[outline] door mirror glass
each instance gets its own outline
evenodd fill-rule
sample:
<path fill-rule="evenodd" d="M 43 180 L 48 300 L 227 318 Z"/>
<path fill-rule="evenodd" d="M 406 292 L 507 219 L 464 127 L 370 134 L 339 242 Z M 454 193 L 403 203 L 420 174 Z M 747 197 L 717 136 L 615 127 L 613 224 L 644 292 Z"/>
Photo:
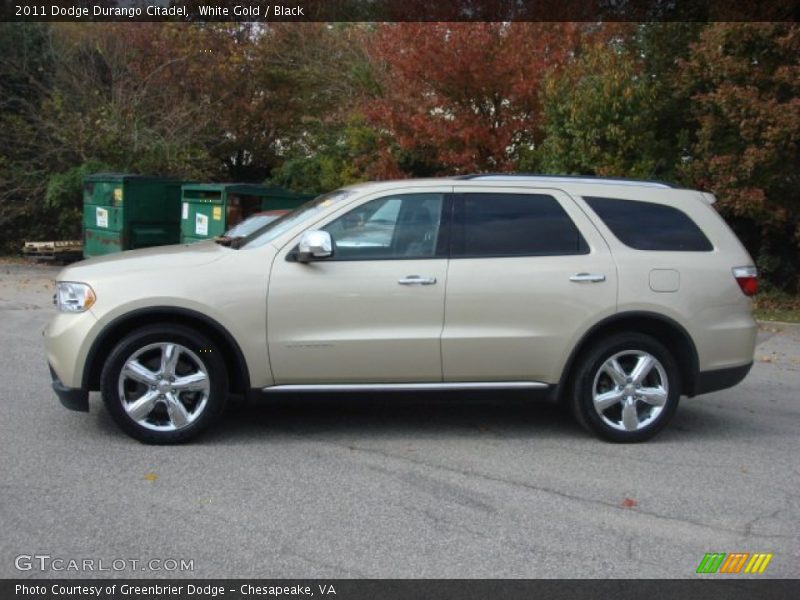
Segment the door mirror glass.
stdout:
<path fill-rule="evenodd" d="M 333 256 L 333 246 L 331 237 L 328 232 L 319 230 L 312 230 L 304 233 L 301 238 L 298 247 L 297 258 L 298 262 L 309 262 L 314 260 L 327 258 Z"/>

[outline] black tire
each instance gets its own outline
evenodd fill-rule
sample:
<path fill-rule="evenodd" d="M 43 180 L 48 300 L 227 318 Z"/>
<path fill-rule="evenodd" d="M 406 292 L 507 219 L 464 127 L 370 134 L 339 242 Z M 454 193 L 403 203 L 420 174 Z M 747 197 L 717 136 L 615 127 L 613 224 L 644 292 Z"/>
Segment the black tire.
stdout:
<path fill-rule="evenodd" d="M 199 435 L 220 417 L 226 404 L 228 392 L 228 377 L 224 360 L 219 351 L 207 337 L 186 326 L 165 323 L 149 325 L 127 335 L 114 349 L 105 362 L 101 376 L 101 391 L 105 406 L 118 426 L 131 437 L 148 444 L 169 444 L 185 442 Z M 168 386 L 167 378 L 158 374 L 158 388 L 133 378 L 119 379 L 127 362 L 138 354 L 137 364 L 146 363 L 148 378 L 161 372 L 164 365 L 162 357 L 168 354 L 167 345 L 175 349 L 180 348 L 174 367 L 163 372 L 173 373 L 176 387 L 181 383 L 181 378 L 194 377 L 205 387 L 201 390 L 162 390 L 160 386 Z M 127 410 L 137 398 L 142 399 L 145 394 L 157 394 L 157 399 L 148 402 L 154 407 L 137 421 Z M 175 416 L 185 420 L 177 425 L 177 418 L 173 421 L 172 410 L 176 411 Z M 174 400 L 180 401 L 183 411 L 174 404 Z"/>
<path fill-rule="evenodd" d="M 643 334 L 627 332 L 615 334 L 594 344 L 580 358 L 571 381 L 570 408 L 577 421 L 586 429 L 602 439 L 619 443 L 636 443 L 650 439 L 662 430 L 672 418 L 679 404 L 681 384 L 678 366 L 671 352 L 655 339 Z M 630 375 L 634 373 L 632 367 L 647 354 L 656 360 L 639 388 L 631 377 L 624 377 L 624 387 L 619 385 L 619 374 Z M 595 409 L 595 394 L 597 390 L 599 402 L 605 394 L 611 403 L 618 394 L 623 398 L 604 409 Z M 607 369 L 600 368 L 615 356 L 621 370 L 614 369 L 614 378 Z M 628 429 L 625 420 L 627 415 L 630 424 L 636 423 L 636 429 Z M 651 401 L 643 400 L 644 395 L 655 392 Z M 662 406 L 654 406 L 652 402 L 663 402 Z"/>

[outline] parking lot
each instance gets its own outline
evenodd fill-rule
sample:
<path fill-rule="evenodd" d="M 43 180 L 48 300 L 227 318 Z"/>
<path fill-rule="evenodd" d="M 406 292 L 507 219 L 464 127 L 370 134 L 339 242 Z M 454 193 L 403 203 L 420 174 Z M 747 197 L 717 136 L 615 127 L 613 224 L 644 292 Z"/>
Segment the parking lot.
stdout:
<path fill-rule="evenodd" d="M 518 401 L 421 397 L 281 400 L 233 409 L 219 426 L 195 443 L 176 447 L 148 447 L 118 432 L 94 393 L 89 415 L 65 410 L 52 392 L 40 333 L 52 313 L 52 280 L 59 268 L 6 261 L 0 264 L 0 396 L 1 577 L 83 577 L 93 573 L 15 568 L 19 555 L 45 555 L 66 560 L 126 561 L 124 569 L 96 574 L 127 577 L 390 578 L 691 577 L 706 552 L 763 552 L 775 555 L 762 577 L 800 577 L 800 326 L 762 324 L 754 369 L 740 387 L 684 401 L 670 427 L 650 444 L 618 445 L 601 442 L 584 432 L 559 407 Z M 192 569 L 176 572 L 162 568 L 165 561 L 192 561 Z M 161 559 L 162 569 L 141 571 L 141 564 Z"/>

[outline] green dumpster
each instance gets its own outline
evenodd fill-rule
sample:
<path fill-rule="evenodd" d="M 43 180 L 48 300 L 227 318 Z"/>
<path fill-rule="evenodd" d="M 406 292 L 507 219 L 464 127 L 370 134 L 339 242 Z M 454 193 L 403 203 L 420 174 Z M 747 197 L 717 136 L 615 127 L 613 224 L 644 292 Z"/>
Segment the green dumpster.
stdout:
<path fill-rule="evenodd" d="M 227 230 L 253 214 L 269 210 L 294 208 L 312 198 L 312 195 L 298 194 L 282 188 L 253 184 L 231 183 L 208 183 L 206 184 L 186 184 L 182 185 L 181 238 L 182 243 L 191 243 L 220 236 Z"/>
<path fill-rule="evenodd" d="M 86 177 L 83 184 L 84 206 L 83 224 L 84 232 L 84 257 L 91 257 L 124 250 L 160 245 L 177 244 L 180 240 L 180 193 L 182 181 L 173 179 L 118 173 L 98 173 Z"/>

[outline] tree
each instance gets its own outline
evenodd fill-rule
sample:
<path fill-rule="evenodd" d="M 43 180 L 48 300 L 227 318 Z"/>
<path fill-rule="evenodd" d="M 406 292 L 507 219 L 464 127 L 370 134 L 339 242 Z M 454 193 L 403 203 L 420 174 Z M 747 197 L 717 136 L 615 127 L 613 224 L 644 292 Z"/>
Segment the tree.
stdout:
<path fill-rule="evenodd" d="M 597 43 L 585 49 L 573 65 L 559 74 L 548 77 L 543 93 L 546 118 L 545 132 L 546 136 L 542 149 L 543 168 L 550 172 L 619 176 L 648 177 L 654 168 L 656 160 L 650 153 L 655 140 L 652 124 L 652 114 L 648 109 L 656 97 L 650 83 L 642 74 L 641 65 L 624 50 L 605 43 Z"/>
<path fill-rule="evenodd" d="M 690 138 L 697 125 L 691 117 L 691 99 L 681 82 L 683 61 L 688 57 L 692 45 L 707 25 L 699 22 L 656 22 L 637 24 L 632 33 L 630 51 L 642 60 L 642 75 L 647 78 L 652 89 L 653 102 L 648 108 L 651 115 L 651 125 L 653 133 L 653 145 L 648 153 L 656 160 L 651 177 L 672 181 L 681 181 L 680 165 L 689 152 Z"/>
<path fill-rule="evenodd" d="M 691 23 L 647 23 L 647 24 L 604 26 L 585 38 L 579 50 L 560 70 L 549 73 L 543 89 L 543 101 L 546 118 L 544 145 L 535 157 L 545 170 L 552 172 L 672 179 L 676 177 L 676 168 L 685 149 L 691 125 L 687 119 L 689 98 L 676 83 L 681 58 L 688 54 L 691 41 L 695 39 L 702 25 Z"/>
<path fill-rule="evenodd" d="M 412 175 L 481 171 L 501 171 L 513 168 L 519 154 L 540 142 L 542 119 L 539 90 L 545 71 L 565 58 L 570 50 L 576 29 L 574 25 L 547 23 L 437 23 L 386 24 L 379 26 L 369 48 L 378 90 L 367 98 L 362 109 L 368 121 L 391 137 L 403 154 L 395 153 L 396 162 L 405 161 L 405 171 Z"/>
<path fill-rule="evenodd" d="M 397 167 L 398 156 L 402 153 L 387 133 L 379 131 L 362 117 L 360 103 L 364 97 L 375 93 L 378 88 L 366 50 L 371 44 L 374 28 L 371 24 L 315 24 L 313 28 L 299 29 L 295 24 L 283 26 L 278 32 L 281 38 L 276 58 L 293 72 L 301 96 L 306 98 L 306 104 L 301 110 L 300 126 L 285 143 L 282 164 L 272 172 L 271 182 L 301 192 L 325 192 L 347 184 L 390 176 L 401 177 L 404 173 Z"/>
<path fill-rule="evenodd" d="M 54 57 L 52 52 L 50 26 L 37 23 L 1 23 L 0 28 L 0 133 L 0 229 L 3 233 L 0 242 L 1 250 L 19 249 L 19 231 L 24 228 L 31 231 L 47 232 L 54 221 L 41 211 L 45 184 L 50 167 L 49 152 L 42 152 L 39 125 L 42 106 L 54 75 Z"/>
<path fill-rule="evenodd" d="M 800 27 L 790 23 L 718 23 L 707 27 L 684 64 L 684 85 L 692 100 L 692 112 L 699 125 L 691 152 L 683 169 L 684 175 L 691 185 L 708 189 L 718 195 L 718 209 L 734 226 L 770 282 L 795 292 L 800 284 L 800 110 Z"/>
<path fill-rule="evenodd" d="M 58 24 L 55 30 L 54 42 L 58 59 L 54 83 L 43 106 L 42 128 L 48 138 L 65 156 L 66 168 L 92 160 L 100 160 L 120 170 L 191 177 L 214 171 L 213 159 L 208 151 L 211 133 L 208 128 L 212 113 L 204 90 L 198 86 L 200 74 L 213 69 L 214 54 L 207 51 L 211 46 L 203 29 L 174 24 L 143 23 L 133 27 L 115 23 L 111 24 Z"/>
<path fill-rule="evenodd" d="M 249 54 L 225 87 L 238 91 L 228 97 L 235 106 L 225 111 L 223 154 L 234 155 L 244 152 L 243 158 L 260 167 L 254 179 L 264 179 L 288 157 L 297 157 L 308 143 L 319 137 L 318 133 L 332 127 L 336 129 L 348 118 L 354 102 L 357 80 L 365 76 L 364 70 L 365 60 L 358 27 L 346 24 L 306 23 L 275 23 L 253 34 Z"/>
<path fill-rule="evenodd" d="M 90 174 L 112 170 L 108 165 L 94 161 L 90 161 L 64 172 L 51 175 L 48 180 L 45 195 L 45 208 L 49 214 L 53 216 L 55 221 L 52 227 L 52 234 L 57 239 L 81 239 L 82 235 L 81 227 L 83 216 L 83 179 Z"/>
<path fill-rule="evenodd" d="M 74 211 L 57 211 L 53 203 L 45 203 L 46 189 L 52 175 L 54 190 L 74 181 L 77 166 L 102 163 L 115 170 L 169 175 L 192 179 L 261 181 L 284 161 L 287 150 L 309 130 L 348 101 L 350 78 L 340 76 L 360 47 L 348 35 L 323 24 L 262 26 L 253 24 L 114 23 L 90 24 L 57 23 L 4 25 L 0 45 L 0 121 L 4 134 L 0 140 L 0 219 L 6 232 L 26 228 L 25 237 L 72 231 L 80 225 Z M 19 243 L 17 233 L 7 236 L 10 245 Z"/>
<path fill-rule="evenodd" d="M 357 116 L 353 116 L 347 123 L 328 124 L 312 131 L 296 142 L 283 164 L 273 172 L 271 183 L 304 193 L 323 193 L 346 185 L 381 178 L 392 172 L 397 177 L 402 177 L 402 173 L 396 170 L 395 158 L 389 154 L 387 148 L 391 147 L 391 142 Z"/>

